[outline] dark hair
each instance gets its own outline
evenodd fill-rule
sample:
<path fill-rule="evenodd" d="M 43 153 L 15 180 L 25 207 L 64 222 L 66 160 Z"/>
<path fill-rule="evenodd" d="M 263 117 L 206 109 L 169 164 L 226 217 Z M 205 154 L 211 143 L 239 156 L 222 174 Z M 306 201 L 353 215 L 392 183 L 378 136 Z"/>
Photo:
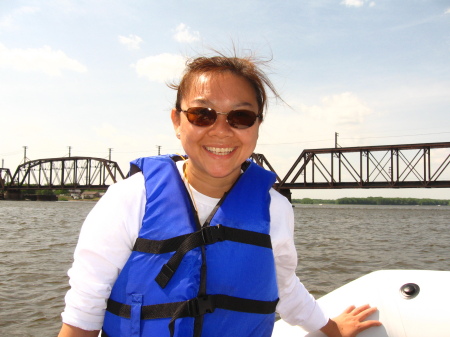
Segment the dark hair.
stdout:
<path fill-rule="evenodd" d="M 194 78 L 202 74 L 209 73 L 213 74 L 229 72 L 242 77 L 248 81 L 254 89 L 256 94 L 256 98 L 258 105 L 258 113 L 262 113 L 266 109 L 268 104 L 266 91 L 266 87 L 270 89 L 276 98 L 281 98 L 267 75 L 257 66 L 267 61 L 258 61 L 253 57 L 229 57 L 222 55 L 210 57 L 200 57 L 189 59 L 186 63 L 186 67 L 182 78 L 179 84 L 169 84 L 168 86 L 177 91 L 177 95 L 175 107 L 178 111 L 181 111 L 181 102 L 184 96 L 188 91 L 193 82 Z"/>

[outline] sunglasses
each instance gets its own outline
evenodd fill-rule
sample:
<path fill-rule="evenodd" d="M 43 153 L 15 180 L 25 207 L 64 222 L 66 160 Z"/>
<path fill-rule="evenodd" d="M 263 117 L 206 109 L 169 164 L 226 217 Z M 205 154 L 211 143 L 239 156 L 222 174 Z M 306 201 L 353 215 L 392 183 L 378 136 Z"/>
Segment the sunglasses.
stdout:
<path fill-rule="evenodd" d="M 214 111 L 214 109 L 202 107 L 192 107 L 185 110 L 179 110 L 185 113 L 187 118 L 189 122 L 196 126 L 205 127 L 213 125 L 216 121 L 218 115 L 226 115 L 228 124 L 232 127 L 238 129 L 245 129 L 251 127 L 255 122 L 257 118 L 262 119 L 262 114 L 256 114 L 252 111 L 243 109 L 239 110 L 233 110 L 227 113 Z"/>

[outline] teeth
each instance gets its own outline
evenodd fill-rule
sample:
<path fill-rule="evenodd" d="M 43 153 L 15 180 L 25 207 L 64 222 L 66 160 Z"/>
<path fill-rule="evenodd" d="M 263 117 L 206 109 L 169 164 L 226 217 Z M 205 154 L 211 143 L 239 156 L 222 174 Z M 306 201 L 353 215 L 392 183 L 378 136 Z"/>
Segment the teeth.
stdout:
<path fill-rule="evenodd" d="M 222 148 L 210 147 L 206 147 L 207 150 L 215 154 L 216 155 L 226 155 L 230 153 L 235 149 L 233 148 Z"/>

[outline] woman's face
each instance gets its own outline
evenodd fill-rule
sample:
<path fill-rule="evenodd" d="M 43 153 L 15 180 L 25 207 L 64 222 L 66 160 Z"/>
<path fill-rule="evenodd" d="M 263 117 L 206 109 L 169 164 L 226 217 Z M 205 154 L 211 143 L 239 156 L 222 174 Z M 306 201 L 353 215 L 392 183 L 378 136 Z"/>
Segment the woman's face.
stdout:
<path fill-rule="evenodd" d="M 189 168 L 190 178 L 201 179 L 206 182 L 211 179 L 220 178 L 237 179 L 240 173 L 241 165 L 254 151 L 258 137 L 260 118 L 248 129 L 237 129 L 230 126 L 226 120 L 227 115 L 218 115 L 216 122 L 210 126 L 202 127 L 191 124 L 183 112 L 178 113 L 173 109 L 172 119 L 176 133 L 178 134 L 184 149 L 189 158 Z M 258 107 L 255 90 L 246 79 L 231 73 L 224 73 L 220 74 L 203 74 L 198 76 L 181 102 L 182 111 L 192 107 L 204 107 L 211 108 L 219 112 L 227 112 L 237 109 L 246 109 L 258 114 Z"/>

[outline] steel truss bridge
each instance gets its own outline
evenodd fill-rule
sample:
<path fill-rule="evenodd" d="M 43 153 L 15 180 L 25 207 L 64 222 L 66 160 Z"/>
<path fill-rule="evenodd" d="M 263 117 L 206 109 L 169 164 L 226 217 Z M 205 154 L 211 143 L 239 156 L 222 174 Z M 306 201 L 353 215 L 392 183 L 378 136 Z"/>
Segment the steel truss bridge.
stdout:
<path fill-rule="evenodd" d="M 274 188 L 290 199 L 292 189 L 324 189 L 393 188 L 450 188 L 450 142 L 436 143 L 339 148 L 316 149 L 304 150 L 294 163 L 284 178 L 281 178 L 263 154 L 253 154 L 252 158 L 258 164 L 276 173 L 277 179 Z M 116 162 L 101 158 L 83 157 L 64 157 L 58 158 L 32 160 L 20 165 L 12 175 L 9 169 L 0 168 L 0 191 L 18 192 L 22 190 L 63 189 L 106 189 L 112 184 L 126 177 Z"/>
<path fill-rule="evenodd" d="M 339 189 L 350 188 L 354 189 L 363 188 L 450 188 L 450 142 L 434 143 L 340 148 L 314 149 L 304 150 L 283 179 L 277 174 L 275 188 L 290 199 L 291 189 Z M 260 165 L 276 173 L 273 168 L 263 154 L 253 154 L 253 159 Z"/>
<path fill-rule="evenodd" d="M 30 190 L 57 189 L 107 189 L 109 185 L 117 182 L 118 178 L 125 179 L 125 177 L 117 163 L 106 159 L 87 157 L 65 157 L 61 158 L 56 158 L 32 160 L 18 166 L 13 175 L 9 169 L 0 168 L 0 189 L 10 191 Z"/>

